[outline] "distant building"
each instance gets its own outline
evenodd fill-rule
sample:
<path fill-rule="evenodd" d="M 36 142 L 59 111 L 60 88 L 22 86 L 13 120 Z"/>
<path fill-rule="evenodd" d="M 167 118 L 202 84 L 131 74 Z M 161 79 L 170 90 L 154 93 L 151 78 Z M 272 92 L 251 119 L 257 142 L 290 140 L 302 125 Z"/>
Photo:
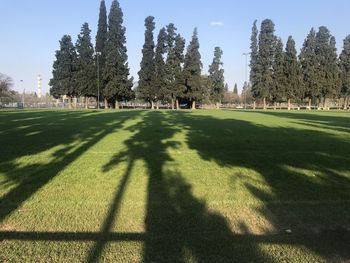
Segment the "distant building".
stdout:
<path fill-rule="evenodd" d="M 37 95 L 40 100 L 42 97 L 42 80 L 43 80 L 40 74 L 39 74 L 37 78 L 38 84 L 38 90 Z"/>

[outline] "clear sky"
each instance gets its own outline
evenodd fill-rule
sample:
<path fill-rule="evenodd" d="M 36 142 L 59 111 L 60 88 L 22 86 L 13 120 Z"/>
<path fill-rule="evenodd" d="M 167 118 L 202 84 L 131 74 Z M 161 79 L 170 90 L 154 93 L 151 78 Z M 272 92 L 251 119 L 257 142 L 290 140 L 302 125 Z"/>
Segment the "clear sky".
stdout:
<path fill-rule="evenodd" d="M 254 20 L 258 19 L 259 23 L 266 18 L 272 19 L 276 25 L 276 34 L 282 37 L 284 44 L 289 34 L 295 38 L 299 50 L 306 36 L 312 27 L 327 26 L 337 39 L 338 53 L 342 47 L 343 40 L 350 32 L 350 21 L 349 16 L 350 0 L 295 0 L 291 1 L 277 0 L 171 0 L 120 0 L 124 15 L 125 25 L 127 29 L 127 43 L 130 67 L 132 75 L 136 78 L 141 58 L 141 51 L 144 40 L 144 20 L 146 16 L 153 15 L 156 19 L 157 31 L 163 26 L 171 22 L 175 23 L 179 31 L 189 43 L 194 27 L 198 27 L 201 46 L 202 62 L 206 73 L 212 60 L 215 45 L 220 47 L 224 50 L 225 76 L 231 90 L 235 82 L 241 87 L 245 79 L 245 59 L 242 54 L 249 51 L 251 28 Z M 59 39 L 65 34 L 71 34 L 75 42 L 81 26 L 84 22 L 88 22 L 92 30 L 92 36 L 94 41 L 97 27 L 99 5 L 100 0 L 1 0 L 0 31 L 1 36 L 0 45 L 0 72 L 10 76 L 14 79 L 16 91 L 36 91 L 36 78 L 39 73 L 44 77 L 44 92 L 49 90 L 48 84 L 51 74 L 55 52 L 59 47 Z M 108 10 L 112 0 L 106 0 Z"/>

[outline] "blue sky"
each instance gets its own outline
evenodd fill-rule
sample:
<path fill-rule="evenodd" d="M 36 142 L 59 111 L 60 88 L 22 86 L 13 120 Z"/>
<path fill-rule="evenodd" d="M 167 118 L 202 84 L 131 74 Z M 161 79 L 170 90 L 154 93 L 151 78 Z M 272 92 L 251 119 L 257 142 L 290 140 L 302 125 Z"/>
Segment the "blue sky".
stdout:
<path fill-rule="evenodd" d="M 273 0 L 253 0 L 249 1 L 237 0 L 146 0 L 120 0 L 124 15 L 125 25 L 127 29 L 127 43 L 130 67 L 132 75 L 137 78 L 141 56 L 141 51 L 144 40 L 144 20 L 146 16 L 153 15 L 156 19 L 157 31 L 163 26 L 171 22 L 175 23 L 179 32 L 187 39 L 187 45 L 190 40 L 194 27 L 198 27 L 201 46 L 202 61 L 205 73 L 212 60 L 215 45 L 220 47 L 224 50 L 225 76 L 231 90 L 235 82 L 241 87 L 245 79 L 245 60 L 241 53 L 249 51 L 251 27 L 255 18 L 260 22 L 266 18 L 272 19 L 276 25 L 276 34 L 282 37 L 284 43 L 290 34 L 296 39 L 298 51 L 311 27 L 327 26 L 337 39 L 338 53 L 342 47 L 343 40 L 350 32 L 349 16 L 350 0 L 295 0 L 291 1 Z M 0 72 L 11 76 L 14 80 L 16 90 L 36 91 L 36 75 L 41 74 L 44 79 L 44 88 L 45 92 L 49 90 L 48 84 L 51 74 L 55 52 L 59 47 L 58 40 L 65 34 L 71 34 L 75 42 L 81 26 L 84 22 L 88 22 L 92 30 L 92 36 L 94 41 L 97 27 L 99 0 L 2 0 L 0 6 L 1 13 L 0 20 L 1 39 L 0 44 Z M 108 10 L 112 0 L 106 0 Z"/>

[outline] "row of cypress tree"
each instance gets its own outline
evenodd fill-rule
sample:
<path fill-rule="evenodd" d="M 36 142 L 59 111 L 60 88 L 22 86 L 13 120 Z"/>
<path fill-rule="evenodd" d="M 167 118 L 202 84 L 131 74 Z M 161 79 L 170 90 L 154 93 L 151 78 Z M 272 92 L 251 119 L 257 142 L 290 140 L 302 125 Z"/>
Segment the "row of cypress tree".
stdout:
<path fill-rule="evenodd" d="M 209 76 L 202 76 L 202 67 L 197 28 L 194 33 L 185 55 L 185 39 L 177 31 L 175 25 L 171 23 L 160 30 L 156 45 L 154 41 L 154 32 L 155 26 L 154 17 L 147 17 L 145 21 L 145 42 L 142 52 L 143 56 L 139 73 L 139 82 L 137 88 L 133 89 L 133 78 L 130 77 L 126 44 L 125 31 L 123 24 L 123 13 L 117 0 L 113 0 L 108 18 L 105 1 L 101 0 L 95 49 L 91 41 L 91 31 L 88 24 L 84 23 L 75 46 L 70 35 L 64 35 L 60 42 L 60 48 L 56 53 L 56 59 L 53 65 L 53 77 L 50 81 L 51 93 L 56 99 L 65 95 L 70 99 L 78 97 L 102 97 L 107 105 L 119 108 L 119 102 L 133 99 L 135 95 L 151 104 L 152 108 L 159 107 L 160 102 L 171 104 L 172 108 L 178 108 L 181 102 L 191 103 L 192 108 L 196 108 L 196 102 L 206 99 L 219 103 L 223 98 L 225 86 L 223 64 L 221 60 L 223 53 L 219 47 L 215 48 L 215 56 L 209 71 Z"/>
<path fill-rule="evenodd" d="M 251 60 L 250 64 L 251 72 L 250 76 L 251 88 L 252 93 L 255 100 L 260 100 L 263 104 L 265 110 L 268 103 L 273 103 L 276 107 L 276 103 L 287 102 L 289 110 L 292 102 L 300 104 L 303 100 L 308 100 L 310 110 L 313 102 L 327 109 L 327 99 L 338 99 L 339 103 L 342 97 L 345 110 L 349 104 L 350 86 L 350 34 L 344 41 L 344 48 L 340 56 L 337 55 L 336 42 L 334 37 L 326 27 L 322 26 L 317 32 L 312 28 L 304 43 L 299 56 L 297 53 L 294 40 L 291 35 L 288 39 L 285 50 L 281 39 L 275 35 L 275 25 L 271 20 L 267 19 L 262 22 L 260 32 L 257 30 L 257 21 L 254 22 L 252 31 L 251 42 Z"/>
<path fill-rule="evenodd" d="M 67 35 L 63 36 L 60 42 L 60 48 L 56 53 L 56 59 L 53 65 L 53 77 L 50 81 L 50 93 L 56 98 L 66 95 L 70 98 L 79 97 L 98 97 L 98 85 L 101 89 L 100 94 L 104 99 L 106 105 L 113 106 L 119 109 L 119 102 L 123 100 L 129 100 L 134 97 L 133 86 L 133 79 L 130 75 L 129 71 L 125 32 L 126 30 L 123 24 L 123 13 L 117 0 L 112 1 L 108 19 L 105 1 L 101 0 L 100 11 L 95 50 L 91 40 L 91 31 L 87 23 L 84 23 L 75 45 L 73 45 L 71 36 Z"/>
<path fill-rule="evenodd" d="M 215 48 L 213 63 L 209 67 L 209 75 L 205 76 L 202 75 L 202 68 L 201 55 L 199 51 L 200 46 L 199 42 L 197 29 L 195 28 L 190 44 L 188 45 L 186 54 L 184 54 L 185 48 L 185 40 L 181 35 L 177 33 L 177 27 L 172 23 L 160 29 L 156 45 L 154 39 L 154 32 L 155 26 L 154 17 L 150 16 L 145 19 L 145 43 L 142 50 L 143 56 L 139 73 L 139 83 L 137 91 L 141 98 L 151 103 L 152 109 L 155 107 L 159 108 L 159 102 L 165 102 L 170 103 L 172 109 L 179 109 L 180 102 L 187 103 L 194 109 L 196 108 L 196 102 L 206 100 L 220 102 L 223 98 L 225 87 L 223 64 L 221 60 L 223 53 L 219 47 Z"/>

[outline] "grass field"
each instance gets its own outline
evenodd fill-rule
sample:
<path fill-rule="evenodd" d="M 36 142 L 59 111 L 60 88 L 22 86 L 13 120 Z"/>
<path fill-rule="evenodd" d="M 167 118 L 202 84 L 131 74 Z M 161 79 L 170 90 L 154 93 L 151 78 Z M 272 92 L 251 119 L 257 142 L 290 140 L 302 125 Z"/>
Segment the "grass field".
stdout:
<path fill-rule="evenodd" d="M 0 111 L 0 262 L 256 262 L 350 262 L 350 112 L 249 112 L 231 111 L 161 112 L 139 111 L 105 112 L 81 111 L 28 111 Z"/>

